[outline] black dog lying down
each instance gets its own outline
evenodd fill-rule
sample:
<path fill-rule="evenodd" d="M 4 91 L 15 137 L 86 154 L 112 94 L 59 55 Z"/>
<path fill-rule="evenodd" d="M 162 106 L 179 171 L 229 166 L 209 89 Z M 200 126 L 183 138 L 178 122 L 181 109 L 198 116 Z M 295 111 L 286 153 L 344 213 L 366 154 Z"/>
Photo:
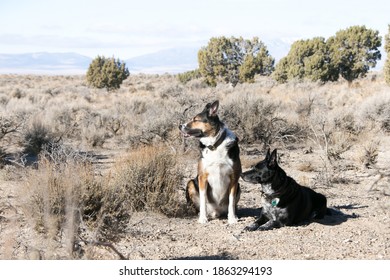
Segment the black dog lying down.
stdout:
<path fill-rule="evenodd" d="M 286 175 L 285 171 L 280 168 L 277 162 L 277 150 L 275 149 L 272 154 L 268 151 L 265 159 L 257 164 L 249 171 L 242 173 L 241 177 L 245 181 L 256 184 L 261 184 L 262 194 L 262 211 L 259 218 L 252 224 L 244 229 L 251 231 L 257 230 L 268 230 L 284 226 L 297 225 L 315 219 L 322 219 L 326 214 L 330 214 L 327 208 L 327 200 L 325 196 L 307 187 L 301 186 L 293 179 Z"/>

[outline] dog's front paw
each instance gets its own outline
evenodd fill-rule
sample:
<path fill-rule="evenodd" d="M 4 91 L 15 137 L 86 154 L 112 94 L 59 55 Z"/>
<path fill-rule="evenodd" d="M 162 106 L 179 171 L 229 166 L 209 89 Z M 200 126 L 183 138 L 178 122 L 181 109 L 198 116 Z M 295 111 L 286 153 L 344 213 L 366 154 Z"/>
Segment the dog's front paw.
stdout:
<path fill-rule="evenodd" d="M 208 220 L 206 216 L 199 216 L 199 221 L 198 219 L 199 223 L 204 224 L 208 222 Z"/>
<path fill-rule="evenodd" d="M 259 227 L 260 226 L 256 223 L 254 223 L 250 225 L 245 227 L 244 230 L 245 231 L 254 231 L 258 229 Z"/>
<path fill-rule="evenodd" d="M 257 230 L 262 231 L 272 230 L 273 229 L 282 227 L 280 223 L 276 221 L 271 221 L 271 220 L 266 223 L 260 226 L 259 226 Z"/>
<path fill-rule="evenodd" d="M 237 216 L 232 216 L 234 215 L 228 217 L 228 223 L 230 224 L 234 224 L 234 223 L 238 222 L 238 220 Z"/>

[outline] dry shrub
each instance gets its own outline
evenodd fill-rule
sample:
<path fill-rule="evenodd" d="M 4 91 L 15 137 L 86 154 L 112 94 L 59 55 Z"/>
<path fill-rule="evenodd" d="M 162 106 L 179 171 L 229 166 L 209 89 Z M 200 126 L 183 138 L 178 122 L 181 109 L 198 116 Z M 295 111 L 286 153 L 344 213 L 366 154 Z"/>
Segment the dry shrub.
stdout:
<path fill-rule="evenodd" d="M 342 154 L 351 149 L 357 139 L 357 135 L 361 128 L 356 124 L 354 116 L 349 111 L 345 112 L 340 110 L 338 111 L 332 111 L 324 105 L 313 109 L 307 119 L 311 132 L 309 135 L 309 139 L 318 146 L 323 153 L 323 156 L 332 163 L 334 160 L 338 160 L 342 158 Z"/>
<path fill-rule="evenodd" d="M 305 133 L 304 128 L 288 119 L 282 113 L 281 104 L 273 101 L 267 100 L 257 95 L 251 94 L 239 94 L 241 95 L 236 95 L 223 104 L 223 110 L 221 117 L 231 129 L 237 133 L 242 143 L 248 144 L 258 142 L 262 143 L 264 147 L 271 146 L 273 143 L 278 142 L 284 144 L 295 142 L 302 138 Z"/>
<path fill-rule="evenodd" d="M 79 113 L 79 108 L 72 107 L 67 104 L 52 109 L 50 112 L 47 112 L 46 119 L 50 124 L 55 134 L 59 135 L 63 138 L 72 139 L 79 139 L 81 134 L 79 125 L 77 121 L 77 117 Z"/>
<path fill-rule="evenodd" d="M 55 142 L 55 138 L 49 127 L 44 124 L 43 122 L 38 119 L 34 119 L 27 129 L 23 133 L 23 141 L 22 145 L 24 146 L 24 152 L 31 155 L 38 155 L 41 151 L 44 146 Z"/>
<path fill-rule="evenodd" d="M 371 140 L 371 141 L 365 144 L 359 151 L 357 156 L 357 160 L 360 164 L 366 168 L 370 168 L 374 167 L 377 162 L 380 144 L 380 140 L 376 141 Z"/>
<path fill-rule="evenodd" d="M 338 160 L 342 158 L 342 154 L 349 150 L 353 145 L 355 141 L 355 137 L 351 134 L 345 131 L 333 131 L 329 134 L 327 156 L 332 160 Z"/>
<path fill-rule="evenodd" d="M 22 116 L 15 114 L 17 115 L 12 115 L 8 113 L 4 113 L 0 114 L 0 141 L 8 135 L 13 133 L 18 132 L 23 125 L 24 121 Z"/>
<path fill-rule="evenodd" d="M 38 233 L 43 235 L 48 240 L 55 240 L 66 245 L 70 257 L 81 240 L 96 241 L 118 240 L 126 230 L 131 214 L 127 203 L 128 199 L 125 189 L 111 188 L 103 178 L 99 178 L 95 173 L 89 159 L 67 149 L 63 147 L 58 146 L 40 154 L 40 158 L 37 165 L 37 169 L 29 169 L 21 195 L 23 199 L 23 208 L 28 220 L 32 222 L 32 226 Z"/>
<path fill-rule="evenodd" d="M 26 211 L 35 222 L 35 229 L 39 232 L 47 233 L 51 231 L 52 234 L 56 235 L 66 221 L 66 207 L 73 208 L 77 206 L 79 192 L 75 190 L 81 189 L 85 175 L 89 173 L 84 167 L 81 171 L 79 166 L 62 164 L 57 166 L 44 157 L 38 162 L 38 170 L 31 170 L 27 176 L 25 197 L 27 200 L 24 206 Z"/>
<path fill-rule="evenodd" d="M 179 192 L 179 188 L 181 185 L 183 176 L 178 167 L 178 163 L 176 155 L 169 148 L 162 146 L 145 146 L 131 152 L 124 158 L 116 164 L 110 184 L 112 188 L 126 189 L 129 197 L 129 207 L 134 211 L 146 210 L 160 212 L 169 216 L 176 216 L 182 214 L 183 206 L 180 201 Z"/>
<path fill-rule="evenodd" d="M 142 109 L 139 113 L 127 116 L 127 125 L 125 129 L 125 137 L 127 142 L 134 146 L 145 144 L 153 144 L 157 142 L 171 142 L 177 140 L 170 138 L 172 130 L 178 132 L 179 118 L 183 109 L 175 102 L 171 100 L 154 99 L 149 98 L 146 103 L 147 104 L 140 107 Z"/>
<path fill-rule="evenodd" d="M 304 161 L 306 162 L 302 162 L 297 165 L 297 169 L 300 171 L 305 172 L 314 172 L 315 170 L 315 169 L 312 163 L 310 162 Z"/>
<path fill-rule="evenodd" d="M 0 149 L 0 168 L 1 170 L 4 166 L 6 162 L 6 157 L 7 155 L 5 151 L 1 146 Z"/>
<path fill-rule="evenodd" d="M 93 148 L 98 147 L 102 148 L 105 142 L 108 137 L 107 133 L 103 130 L 99 129 L 94 128 L 96 127 L 92 127 L 90 128 L 86 128 L 82 130 L 82 133 L 85 140 L 88 145 Z"/>
<path fill-rule="evenodd" d="M 348 111 L 346 111 L 346 113 L 344 108 L 344 112 L 339 114 L 339 115 L 334 118 L 334 127 L 340 131 L 342 131 L 349 134 L 357 135 L 362 131 L 363 127 L 356 119 L 353 111 L 352 110 Z"/>
<path fill-rule="evenodd" d="M 363 119 L 362 121 L 370 121 L 374 123 L 381 129 L 385 132 L 390 132 L 390 96 L 387 91 L 383 93 L 379 93 L 372 96 L 368 98 L 364 103 L 359 111 L 360 114 Z"/>

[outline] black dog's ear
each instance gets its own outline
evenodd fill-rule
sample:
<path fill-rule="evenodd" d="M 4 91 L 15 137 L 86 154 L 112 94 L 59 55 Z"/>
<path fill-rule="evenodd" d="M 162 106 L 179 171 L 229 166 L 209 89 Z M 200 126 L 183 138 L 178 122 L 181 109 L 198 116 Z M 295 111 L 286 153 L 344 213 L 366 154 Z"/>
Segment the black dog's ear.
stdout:
<path fill-rule="evenodd" d="M 209 108 L 209 116 L 216 116 L 217 114 L 217 113 L 219 106 L 219 101 L 217 100 L 213 102 Z"/>
<path fill-rule="evenodd" d="M 270 148 L 268 148 L 266 155 L 265 161 L 266 159 L 267 163 L 270 159 L 271 154 L 270 153 Z"/>
<path fill-rule="evenodd" d="M 274 149 L 268 161 L 269 167 L 276 167 L 277 165 L 277 149 Z"/>

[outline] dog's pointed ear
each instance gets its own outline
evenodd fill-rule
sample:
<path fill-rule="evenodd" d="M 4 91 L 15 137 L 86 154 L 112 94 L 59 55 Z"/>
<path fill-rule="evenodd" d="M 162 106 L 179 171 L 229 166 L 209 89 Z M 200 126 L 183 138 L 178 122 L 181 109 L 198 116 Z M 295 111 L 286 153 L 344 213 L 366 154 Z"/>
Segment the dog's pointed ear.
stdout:
<path fill-rule="evenodd" d="M 270 167 L 276 167 L 277 165 L 277 149 L 276 150 L 275 148 L 270 156 L 269 160 L 268 162 Z"/>
<path fill-rule="evenodd" d="M 265 157 L 266 161 L 268 161 L 270 160 L 271 153 L 270 155 L 270 148 L 268 148 L 266 155 L 266 159 Z"/>
<path fill-rule="evenodd" d="M 214 101 L 211 105 L 209 109 L 209 116 L 216 116 L 217 114 L 217 113 L 219 106 L 219 101 L 217 100 L 215 101 Z"/>

